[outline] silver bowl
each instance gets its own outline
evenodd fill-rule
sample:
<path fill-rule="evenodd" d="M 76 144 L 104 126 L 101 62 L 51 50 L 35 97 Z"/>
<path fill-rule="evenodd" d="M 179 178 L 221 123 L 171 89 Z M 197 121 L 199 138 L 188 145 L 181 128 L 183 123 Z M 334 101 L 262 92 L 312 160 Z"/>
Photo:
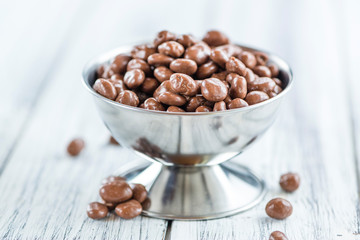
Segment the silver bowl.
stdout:
<path fill-rule="evenodd" d="M 115 138 L 119 143 L 152 162 L 129 164 L 132 166 L 121 168 L 118 174 L 125 176 L 132 182 L 142 183 L 147 187 L 151 204 L 144 209 L 143 214 L 149 216 L 167 219 L 178 219 L 187 220 L 217 218 L 231 215 L 248 209 L 260 202 L 266 191 L 265 183 L 260 178 L 247 168 L 232 162 L 224 162 L 241 153 L 254 142 L 268 129 L 275 119 L 281 101 L 289 90 L 292 82 L 292 72 L 287 63 L 275 55 L 268 53 L 270 62 L 275 63 L 279 68 L 284 90 L 278 95 L 266 101 L 248 107 L 218 112 L 200 113 L 172 113 L 146 110 L 121 104 L 106 98 L 98 94 L 91 88 L 96 78 L 96 69 L 102 64 L 108 62 L 118 54 L 130 52 L 132 46 L 125 46 L 109 52 L 89 62 L 83 70 L 83 81 L 85 86 L 94 97 L 96 105 L 105 124 Z M 238 45 L 246 49 L 260 51 L 260 50 Z"/>

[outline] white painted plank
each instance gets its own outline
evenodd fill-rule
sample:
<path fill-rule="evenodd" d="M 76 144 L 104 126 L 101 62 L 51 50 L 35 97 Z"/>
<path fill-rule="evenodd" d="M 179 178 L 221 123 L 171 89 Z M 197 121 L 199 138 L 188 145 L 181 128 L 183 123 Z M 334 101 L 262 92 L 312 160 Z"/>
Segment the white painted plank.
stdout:
<path fill-rule="evenodd" d="M 261 3 L 255 18 L 251 9 L 240 18 L 250 19 L 245 23 L 252 23 L 252 29 L 257 29 L 256 33 L 246 28 L 239 34 L 259 45 L 271 49 L 288 59 L 293 68 L 295 76 L 295 84 L 292 92 L 285 102 L 278 120 L 264 138 L 251 149 L 237 159 L 253 168 L 264 177 L 269 185 L 269 193 L 261 204 L 248 212 L 232 217 L 217 220 L 194 222 L 172 222 L 171 239 L 267 239 L 272 231 L 277 230 L 285 232 L 289 239 L 350 239 L 360 239 L 353 233 L 358 231 L 357 205 L 358 201 L 354 158 L 353 153 L 350 120 L 350 113 L 346 107 L 347 99 L 346 85 L 341 83 L 345 69 L 341 68 L 342 56 L 337 29 L 332 27 L 338 20 L 335 7 L 326 2 L 303 1 L 298 3 L 281 1 L 277 2 Z M 294 214 L 285 221 L 273 220 L 267 217 L 264 210 L 267 201 L 278 196 L 288 198 L 294 206 Z M 282 193 L 277 182 L 281 174 L 288 171 L 298 171 L 302 177 L 301 189 L 293 194 Z M 222 19 L 220 24 L 225 25 L 234 30 L 236 24 L 231 25 L 231 19 Z M 231 5 L 235 12 L 240 6 L 234 0 Z M 273 31 L 272 35 L 265 35 L 269 28 Z M 241 21 L 236 28 L 242 29 Z M 277 9 L 272 14 L 270 9 Z M 262 33 L 265 37 L 261 38 Z"/>

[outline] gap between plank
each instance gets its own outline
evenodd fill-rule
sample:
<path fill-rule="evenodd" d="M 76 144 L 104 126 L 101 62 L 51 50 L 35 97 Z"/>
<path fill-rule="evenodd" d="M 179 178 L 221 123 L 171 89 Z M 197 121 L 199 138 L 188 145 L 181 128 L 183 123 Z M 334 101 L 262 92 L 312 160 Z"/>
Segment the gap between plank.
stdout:
<path fill-rule="evenodd" d="M 167 228 L 166 231 L 164 240 L 170 240 L 171 238 L 171 230 L 173 221 L 172 220 L 168 220 Z"/>

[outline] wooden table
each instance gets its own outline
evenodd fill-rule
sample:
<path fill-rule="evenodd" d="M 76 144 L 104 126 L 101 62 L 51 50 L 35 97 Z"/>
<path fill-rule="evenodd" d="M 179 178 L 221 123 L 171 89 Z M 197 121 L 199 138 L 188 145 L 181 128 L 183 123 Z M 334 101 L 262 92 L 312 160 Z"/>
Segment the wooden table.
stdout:
<path fill-rule="evenodd" d="M 359 174 L 360 138 L 360 80 L 359 76 L 360 58 L 360 1 L 223 1 L 182 1 L 177 4 L 166 1 L 103 1 L 65 0 L 60 1 L 32 0 L 0 1 L 0 71 L 1 75 L 0 114 L 0 239 L 248 239 L 267 239 L 272 230 L 284 231 L 290 239 L 360 239 Z M 256 145 L 235 160 L 251 167 L 267 180 L 270 192 L 259 205 L 248 212 L 231 217 L 208 221 L 170 221 L 141 217 L 126 221 L 113 216 L 105 220 L 95 221 L 87 218 L 85 210 L 88 202 L 98 199 L 98 189 L 100 181 L 128 161 L 133 161 L 136 157 L 127 150 L 107 144 L 109 134 L 99 117 L 89 95 L 81 85 L 80 78 L 82 67 L 87 60 L 109 49 L 154 36 L 157 31 L 167 29 L 177 32 L 202 34 L 210 28 L 222 29 L 233 39 L 272 51 L 287 59 L 293 69 L 295 77 L 294 87 L 284 102 L 276 123 Z M 287 198 L 294 206 L 293 215 L 283 222 L 267 218 L 264 208 L 268 200 L 277 196 Z M 285 194 L 278 186 L 279 175 L 289 171 L 299 172 L 302 180 L 301 188 L 294 194 Z M 86 149 L 78 158 L 70 158 L 65 151 L 67 143 L 76 135 L 86 139 Z"/>

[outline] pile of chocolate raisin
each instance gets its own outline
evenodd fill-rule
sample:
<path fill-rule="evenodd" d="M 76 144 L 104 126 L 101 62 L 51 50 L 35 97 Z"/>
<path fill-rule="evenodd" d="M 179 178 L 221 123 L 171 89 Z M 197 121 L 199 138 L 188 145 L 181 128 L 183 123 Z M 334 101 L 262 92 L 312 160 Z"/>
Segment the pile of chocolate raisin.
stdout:
<path fill-rule="evenodd" d="M 100 66 L 97 71 L 97 79 L 93 86 L 95 91 L 107 98 L 120 103 L 149 110 L 173 112 L 204 112 L 219 111 L 244 107 L 262 102 L 275 96 L 282 91 L 282 81 L 278 78 L 279 67 L 268 61 L 269 57 L 265 53 L 242 48 L 232 43 L 226 35 L 218 31 L 208 31 L 201 41 L 196 39 L 190 34 L 178 35 L 167 31 L 160 31 L 152 43 L 135 46 L 129 54 L 119 54 L 110 62 Z"/>

